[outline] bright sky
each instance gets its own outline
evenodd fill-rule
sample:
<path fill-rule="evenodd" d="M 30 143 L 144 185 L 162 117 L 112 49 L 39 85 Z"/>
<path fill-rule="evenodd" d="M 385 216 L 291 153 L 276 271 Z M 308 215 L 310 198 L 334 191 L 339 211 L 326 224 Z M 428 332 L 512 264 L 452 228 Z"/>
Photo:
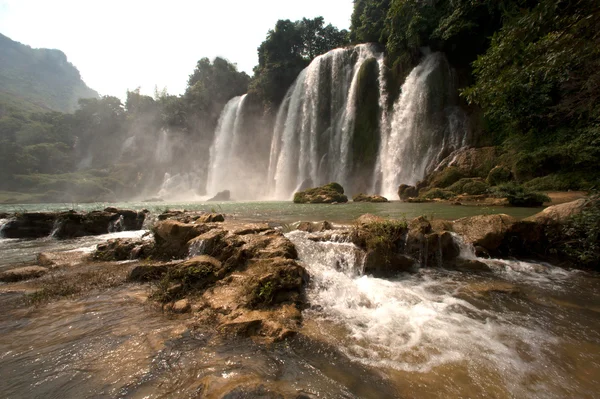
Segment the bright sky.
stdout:
<path fill-rule="evenodd" d="M 62 50 L 78 69 L 87 85 L 104 95 L 108 94 L 124 98 L 127 90 L 140 86 L 143 93 L 153 95 L 155 85 L 161 89 L 167 87 L 169 93 L 180 94 L 184 91 L 187 80 L 199 58 L 221 56 L 237 64 L 239 69 L 252 75 L 252 68 L 258 63 L 257 48 L 278 19 L 295 20 L 320 16 L 340 29 L 348 29 L 353 5 L 353 0 L 178 0 L 0 0 L 0 32 L 14 40 L 35 48 L 54 48 Z"/>

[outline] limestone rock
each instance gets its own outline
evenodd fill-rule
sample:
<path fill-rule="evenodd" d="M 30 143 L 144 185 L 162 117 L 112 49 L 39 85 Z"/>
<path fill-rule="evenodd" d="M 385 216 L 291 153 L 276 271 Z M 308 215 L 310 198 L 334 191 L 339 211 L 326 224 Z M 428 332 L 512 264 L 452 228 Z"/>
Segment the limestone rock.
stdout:
<path fill-rule="evenodd" d="M 225 219 L 224 215 L 220 214 L 212 213 L 208 213 L 200 216 L 196 219 L 196 223 L 210 223 L 223 222 L 226 220 Z"/>
<path fill-rule="evenodd" d="M 538 223 L 547 224 L 564 222 L 569 218 L 580 213 L 587 205 L 590 199 L 582 198 L 574 201 L 552 206 L 546 208 L 542 211 L 524 220 Z"/>
<path fill-rule="evenodd" d="M 40 277 L 47 273 L 48 269 L 44 267 L 38 266 L 27 266 L 24 267 L 13 269 L 0 273 L 0 282 L 13 282 L 31 279 Z"/>
<path fill-rule="evenodd" d="M 476 246 L 480 246 L 491 252 L 497 250 L 501 245 L 507 233 L 516 221 L 516 219 L 506 214 L 498 214 L 496 215 L 481 215 L 459 219 L 453 223 L 453 230 L 462 236 L 466 243 L 470 243 Z"/>
<path fill-rule="evenodd" d="M 156 224 L 154 228 L 155 248 L 155 252 L 156 256 L 162 259 L 182 258 L 186 256 L 188 252 L 188 242 L 192 239 L 205 233 L 215 228 L 215 225 L 209 224 L 189 224 L 171 220 L 164 220 Z"/>

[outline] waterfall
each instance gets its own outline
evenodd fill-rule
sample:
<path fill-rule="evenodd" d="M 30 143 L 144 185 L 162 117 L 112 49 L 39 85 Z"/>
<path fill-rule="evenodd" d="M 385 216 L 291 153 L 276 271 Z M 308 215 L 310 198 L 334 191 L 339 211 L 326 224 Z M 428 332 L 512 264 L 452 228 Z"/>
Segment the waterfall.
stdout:
<path fill-rule="evenodd" d="M 208 177 L 207 179 L 206 192 L 210 195 L 215 195 L 218 191 L 229 190 L 233 193 L 234 198 L 238 198 L 242 194 L 243 182 L 239 175 L 244 165 L 240 162 L 241 154 L 245 149 L 240 144 L 240 132 L 242 128 L 242 111 L 244 102 L 246 95 L 232 98 L 225 106 L 220 116 L 215 133 L 213 142 L 210 149 Z"/>
<path fill-rule="evenodd" d="M 359 89 L 358 85 L 361 68 L 368 60 L 375 59 L 379 64 L 383 59 L 382 54 L 375 51 L 374 45 L 364 44 L 351 48 L 336 49 L 314 59 L 308 67 L 302 71 L 289 91 L 279 109 L 272 138 L 268 177 L 269 193 L 274 199 L 289 199 L 297 187 L 308 181 L 315 185 L 319 185 L 335 180 L 347 188 L 351 178 L 350 173 L 353 166 L 352 146 Z"/>
<path fill-rule="evenodd" d="M 382 131 L 382 138 L 374 181 L 382 180 L 382 194 L 391 198 L 395 197 L 399 184 L 414 184 L 421 179 L 440 161 L 451 152 L 467 144 L 468 134 L 466 119 L 454 101 L 456 94 L 452 69 L 442 53 L 434 53 L 426 56 L 418 66 L 413 69 L 402 86 L 400 96 L 394 105 L 389 129 Z"/>

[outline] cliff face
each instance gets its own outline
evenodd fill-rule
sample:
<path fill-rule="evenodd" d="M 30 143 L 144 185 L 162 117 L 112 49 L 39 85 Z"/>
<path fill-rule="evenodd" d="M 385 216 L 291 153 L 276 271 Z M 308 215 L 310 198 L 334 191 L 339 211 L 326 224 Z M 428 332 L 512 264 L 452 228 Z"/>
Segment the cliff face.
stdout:
<path fill-rule="evenodd" d="M 3 99 L 19 103 L 27 108 L 42 109 L 47 109 L 64 112 L 73 112 L 77 107 L 78 98 L 95 98 L 99 97 L 98 93 L 87 86 L 82 80 L 79 72 L 75 66 L 68 62 L 66 55 L 61 50 L 47 49 L 35 49 L 12 40 L 0 33 L 0 94 Z"/>

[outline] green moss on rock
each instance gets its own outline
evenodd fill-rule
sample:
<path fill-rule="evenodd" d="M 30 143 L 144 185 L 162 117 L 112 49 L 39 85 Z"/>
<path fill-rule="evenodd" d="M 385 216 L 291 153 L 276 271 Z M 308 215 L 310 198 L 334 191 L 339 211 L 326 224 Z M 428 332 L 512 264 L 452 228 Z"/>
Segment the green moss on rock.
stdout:
<path fill-rule="evenodd" d="M 340 203 L 344 203 L 348 201 L 347 197 L 344 193 L 343 187 L 337 183 L 333 182 L 321 187 L 311 188 L 294 194 L 294 203 L 332 203 L 336 202 Z"/>

